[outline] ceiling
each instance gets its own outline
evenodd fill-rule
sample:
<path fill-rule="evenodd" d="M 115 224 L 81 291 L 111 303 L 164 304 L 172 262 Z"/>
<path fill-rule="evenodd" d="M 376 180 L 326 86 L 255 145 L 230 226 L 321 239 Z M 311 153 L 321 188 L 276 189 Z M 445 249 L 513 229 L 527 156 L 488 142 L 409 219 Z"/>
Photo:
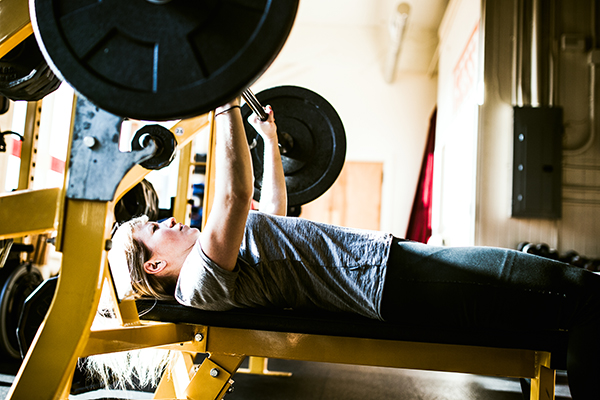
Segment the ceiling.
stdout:
<path fill-rule="evenodd" d="M 402 42 L 402 55 L 400 69 L 413 71 L 433 73 L 436 67 L 436 54 L 438 39 L 438 30 L 449 0 L 300 0 L 300 4 L 296 24 L 309 25 L 324 25 L 332 27 L 336 26 L 377 27 L 386 29 L 399 4 L 406 3 L 410 8 L 409 18 Z"/>
<path fill-rule="evenodd" d="M 297 22 L 301 23 L 355 25 L 379 25 L 387 22 L 399 3 L 407 3 L 410 7 L 410 28 L 417 30 L 437 30 L 449 0 L 301 0 Z"/>

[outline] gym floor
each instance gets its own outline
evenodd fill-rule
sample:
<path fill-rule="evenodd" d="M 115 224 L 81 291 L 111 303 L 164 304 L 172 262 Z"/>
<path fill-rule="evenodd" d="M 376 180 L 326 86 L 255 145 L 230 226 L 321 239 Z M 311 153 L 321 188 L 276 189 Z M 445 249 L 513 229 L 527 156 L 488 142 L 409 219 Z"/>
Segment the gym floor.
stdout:
<path fill-rule="evenodd" d="M 292 377 L 263 376 L 240 374 L 235 376 L 234 392 L 226 396 L 226 400 L 283 400 L 312 399 L 342 400 L 365 399 L 430 400 L 523 400 L 519 379 L 494 378 L 475 375 L 356 366 L 281 360 L 269 360 L 269 369 L 273 371 L 284 371 L 293 373 Z M 152 399 L 152 393 L 142 392 L 96 390 L 69 397 L 74 400 L 91 399 Z M 0 362 L 0 400 L 4 400 L 18 368 L 18 363 L 4 361 Z M 556 400 L 571 399 L 564 374 L 559 372 L 557 380 Z"/>

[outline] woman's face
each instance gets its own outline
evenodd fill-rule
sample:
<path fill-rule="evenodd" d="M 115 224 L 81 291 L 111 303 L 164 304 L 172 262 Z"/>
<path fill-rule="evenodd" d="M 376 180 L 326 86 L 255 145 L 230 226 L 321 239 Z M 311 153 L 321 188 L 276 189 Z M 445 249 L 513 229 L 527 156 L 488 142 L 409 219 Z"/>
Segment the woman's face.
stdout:
<path fill-rule="evenodd" d="M 160 223 L 149 221 L 143 225 L 135 234 L 136 238 L 144 243 L 153 255 L 152 258 L 158 258 L 171 260 L 183 257 L 185 258 L 194 245 L 200 234 L 199 230 L 180 223 L 177 223 L 174 218 L 170 218 Z"/>

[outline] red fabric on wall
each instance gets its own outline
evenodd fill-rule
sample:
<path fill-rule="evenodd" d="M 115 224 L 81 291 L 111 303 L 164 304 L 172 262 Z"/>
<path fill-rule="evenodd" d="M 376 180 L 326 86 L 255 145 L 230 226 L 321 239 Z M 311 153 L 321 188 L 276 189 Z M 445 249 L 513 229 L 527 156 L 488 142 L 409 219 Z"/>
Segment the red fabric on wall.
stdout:
<path fill-rule="evenodd" d="M 431 116 L 430 121 L 427 142 L 421 168 L 420 175 L 410 217 L 406 235 L 406 238 L 426 244 L 432 233 L 432 205 L 433 173 L 436 121 L 437 107 Z"/>

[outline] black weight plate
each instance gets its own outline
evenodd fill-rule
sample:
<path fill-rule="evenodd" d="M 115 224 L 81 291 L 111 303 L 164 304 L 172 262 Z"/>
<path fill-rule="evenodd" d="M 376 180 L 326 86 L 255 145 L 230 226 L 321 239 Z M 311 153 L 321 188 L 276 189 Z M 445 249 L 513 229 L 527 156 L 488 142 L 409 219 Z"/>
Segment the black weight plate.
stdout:
<path fill-rule="evenodd" d="M 35 336 L 49 309 L 55 293 L 58 281 L 58 277 L 53 277 L 46 280 L 41 284 L 26 298 L 18 323 L 17 335 L 21 356 L 24 358 Z"/>
<path fill-rule="evenodd" d="M 287 39 L 295 18 L 299 0 L 173 0 L 164 4 L 153 3 L 148 0 L 30 0 L 30 12 L 36 38 L 45 57 L 55 72 L 78 92 L 100 108 L 119 116 L 145 120 L 170 120 L 195 116 L 213 109 L 238 95 L 261 75 L 272 62 Z"/>
<path fill-rule="evenodd" d="M 132 140 L 132 148 L 134 151 L 141 150 L 143 146 L 140 142 L 140 140 L 144 135 L 148 135 L 155 140 L 157 147 L 156 153 L 150 158 L 139 164 L 147 169 L 154 170 L 161 169 L 169 165 L 174 160 L 177 149 L 177 142 L 172 132 L 163 126 L 156 124 L 146 125 L 137 131 Z"/>
<path fill-rule="evenodd" d="M 122 223 L 138 216 L 144 215 L 148 216 L 149 220 L 154 221 L 159 220 L 159 213 L 158 196 L 153 186 L 148 180 L 144 179 L 125 194 L 116 204 L 114 208 L 115 222 Z"/>
<path fill-rule="evenodd" d="M 10 103 L 7 97 L 0 95 L 0 115 L 7 113 L 10 107 Z"/>
<path fill-rule="evenodd" d="M 305 88 L 294 86 L 279 86 L 257 93 L 256 97 L 263 106 L 269 105 L 273 108 L 281 142 L 282 133 L 288 133 L 293 139 L 293 146 L 287 153 L 281 154 L 287 189 L 289 206 L 299 206 L 314 200 L 327 191 L 337 178 L 344 164 L 346 151 L 346 139 L 343 124 L 337 112 L 328 101 L 318 94 Z M 248 105 L 242 107 L 246 131 L 250 144 L 256 139 L 256 145 L 252 150 L 255 185 L 254 199 L 259 201 L 262 182 L 263 141 L 247 121 L 252 112 Z"/>
<path fill-rule="evenodd" d="M 51 71 L 43 56 L 33 35 L 31 35 L 24 40 L 8 53 L 0 59 L 0 94 L 14 101 L 22 100 L 29 101 L 36 101 L 41 99 L 58 88 L 61 83 L 60 79 Z"/>
<path fill-rule="evenodd" d="M 29 264 L 20 264 L 13 268 L 7 264 L 1 270 L 0 282 L 2 282 L 0 288 L 0 346 L 4 352 L 14 359 L 19 359 L 21 356 L 18 340 L 17 331 L 19 321 L 23 307 L 27 298 L 43 280 L 42 276 L 38 268 Z"/>

